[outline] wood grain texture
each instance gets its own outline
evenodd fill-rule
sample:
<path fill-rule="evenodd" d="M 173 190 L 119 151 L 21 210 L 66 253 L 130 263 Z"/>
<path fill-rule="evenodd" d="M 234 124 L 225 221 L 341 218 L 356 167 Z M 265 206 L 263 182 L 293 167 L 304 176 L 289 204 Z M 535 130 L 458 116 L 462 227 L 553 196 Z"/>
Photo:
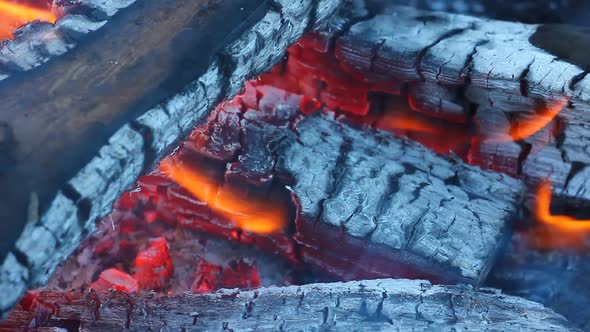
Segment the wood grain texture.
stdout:
<path fill-rule="evenodd" d="M 119 12 L 101 30 L 87 36 L 75 49 L 38 68 L 12 76 L 0 83 L 0 148 L 4 153 L 0 160 L 0 183 L 4 189 L 0 200 L 2 239 L 1 252 L 6 258 L 0 273 L 0 284 L 8 286 L 43 284 L 59 262 L 69 255 L 83 237 L 93 230 L 96 219 L 108 213 L 114 200 L 133 183 L 142 171 L 149 168 L 171 145 L 220 101 L 239 91 L 243 81 L 269 68 L 279 60 L 288 45 L 294 42 L 307 30 L 321 27 L 338 6 L 339 0 L 304 1 L 298 4 L 258 1 L 199 1 L 178 0 L 163 2 L 138 2 Z M 20 297 L 20 290 L 0 300 L 0 310 L 6 312 Z"/>
<path fill-rule="evenodd" d="M 509 21 L 515 21 L 527 23 L 560 23 L 588 25 L 588 4 L 580 1 L 558 0 L 518 0 L 514 1 L 506 0 L 395 0 L 391 1 L 375 0 L 366 0 L 371 6 L 376 7 L 394 3 L 398 5 L 412 6 L 419 9 L 440 11 L 471 15 Z"/>
<path fill-rule="evenodd" d="M 234 103 L 223 105 L 204 124 L 199 126 L 175 156 L 199 169 L 202 158 L 218 161 L 227 185 L 239 187 L 245 184 L 263 191 L 273 183 L 286 186 L 296 207 L 295 217 L 289 220 L 295 235 L 279 232 L 261 238 L 294 237 L 302 260 L 346 280 L 385 277 L 404 277 L 417 276 L 450 282 L 481 283 L 487 274 L 516 214 L 524 187 L 521 182 L 505 175 L 488 171 L 437 155 L 420 144 L 395 137 L 391 134 L 340 121 L 328 109 L 305 117 L 299 112 L 300 100 L 297 96 L 272 87 L 249 85 L 238 100 L 255 100 L 238 106 Z M 162 216 L 178 216 L 179 220 L 199 219 L 199 203 L 193 207 L 181 203 L 195 199 L 164 180 L 157 184 L 146 184 L 142 199 L 155 201 Z M 214 217 L 209 223 L 216 225 Z"/>
<path fill-rule="evenodd" d="M 314 284 L 299 286 L 262 288 L 254 291 L 223 290 L 210 294 L 193 295 L 187 294 L 181 297 L 128 296 L 123 294 L 53 293 L 44 291 L 38 295 L 47 307 L 56 309 L 42 316 L 43 305 L 38 312 L 18 308 L 0 325 L 0 329 L 7 330 L 25 327 L 37 316 L 34 327 L 75 326 L 82 330 L 177 331 L 203 331 L 216 330 L 249 331 L 263 330 L 302 331 L 334 330 L 339 331 L 409 331 L 455 330 L 508 331 L 539 330 L 548 331 L 575 331 L 564 318 L 539 304 L 516 297 L 504 295 L 493 289 L 486 289 L 479 292 L 467 287 L 434 285 L 421 280 L 384 279 L 342 283 Z"/>
<path fill-rule="evenodd" d="M 588 152 L 584 147 L 584 135 L 590 122 L 590 79 L 587 75 L 588 65 L 585 54 L 589 38 L 587 29 L 567 25 L 545 26 L 499 21 L 392 5 L 380 6 L 370 19 L 358 22 L 336 39 L 336 55 L 343 65 L 360 74 L 372 82 L 396 85 L 408 95 L 417 111 L 426 112 L 436 117 L 473 119 L 483 132 L 503 133 L 514 118 L 528 118 L 534 121 L 536 112 L 544 108 L 566 104 L 557 119 L 536 134 L 516 143 L 480 142 L 471 152 L 471 162 L 483 165 L 493 165 L 512 160 L 510 167 L 501 166 L 503 171 L 523 178 L 533 187 L 543 179 L 550 178 L 554 185 L 554 195 L 579 207 L 588 205 L 587 194 L 590 190 Z M 553 139 L 550 132 L 559 128 L 561 132 Z M 580 45 L 579 49 L 565 45 Z"/>

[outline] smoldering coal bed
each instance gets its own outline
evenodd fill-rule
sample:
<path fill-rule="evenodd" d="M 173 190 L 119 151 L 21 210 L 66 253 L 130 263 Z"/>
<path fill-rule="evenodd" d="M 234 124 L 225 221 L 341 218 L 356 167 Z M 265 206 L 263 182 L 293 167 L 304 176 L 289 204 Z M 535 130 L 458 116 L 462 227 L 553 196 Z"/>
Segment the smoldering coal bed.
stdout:
<path fill-rule="evenodd" d="M 551 43 L 557 35 L 586 44 L 585 29 L 566 25 L 541 26 L 423 10 L 375 1 L 308 1 L 306 15 L 297 16 L 298 5 L 278 0 L 256 25 L 229 45 L 197 81 L 165 103 L 146 112 L 114 135 L 96 158 L 61 189 L 62 201 L 56 199 L 41 221 L 29 223 L 3 265 L 0 287 L 22 285 L 16 266 L 25 265 L 27 292 L 0 325 L 0 329 L 51 330 L 183 330 L 444 329 L 553 330 L 588 329 L 588 291 L 582 280 L 587 264 L 588 151 L 586 67 L 579 57 Z M 73 11 L 107 19 L 116 12 L 90 2 L 59 14 L 71 21 Z M 24 28 L 0 53 L 35 34 L 38 22 Z M 51 66 L 40 55 L 27 68 Z M 68 200 L 74 201 L 77 213 L 68 214 Z M 486 14 L 507 18 L 499 8 Z M 556 21 L 564 18 L 541 16 L 539 20 Z M 60 21 L 49 29 L 67 29 Z M 84 34 L 76 34 L 84 50 Z M 479 8 L 493 8 L 484 0 Z M 520 19 L 518 9 L 509 18 Z"/>

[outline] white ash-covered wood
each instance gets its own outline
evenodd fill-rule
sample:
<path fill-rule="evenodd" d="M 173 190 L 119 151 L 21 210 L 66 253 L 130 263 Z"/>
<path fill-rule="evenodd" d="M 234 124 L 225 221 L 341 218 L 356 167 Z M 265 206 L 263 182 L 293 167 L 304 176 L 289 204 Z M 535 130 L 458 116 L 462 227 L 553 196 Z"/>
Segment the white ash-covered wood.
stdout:
<path fill-rule="evenodd" d="M 58 4 L 66 10 L 70 9 L 73 13 L 67 13 L 54 24 L 36 21 L 29 23 L 15 31 L 15 38 L 0 43 L 0 81 L 7 78 L 13 73 L 29 70 L 43 64 L 52 58 L 63 54 L 74 47 L 84 35 L 97 30 L 107 23 L 108 19 L 122 9 L 132 4 L 136 0 L 125 0 L 121 1 L 109 0 L 80 0 L 73 4 L 71 0 Z"/>
<path fill-rule="evenodd" d="M 339 121 L 328 111 L 298 118 L 292 96 L 286 96 L 282 90 L 263 88 L 258 94 L 267 96 L 258 101 L 261 111 L 248 110 L 240 122 L 230 126 L 224 122 L 229 116 L 211 117 L 200 141 L 190 143 L 191 148 L 180 155 L 198 153 L 203 157 L 228 161 L 225 179 L 231 184 L 239 184 L 245 179 L 247 183 L 263 184 L 276 179 L 285 179 L 296 203 L 295 238 L 300 247 L 301 259 L 348 280 L 352 279 L 417 275 L 447 282 L 458 281 L 479 284 L 487 274 L 516 214 L 523 187 L 519 181 L 502 174 L 482 170 L 458 160 L 449 160 L 416 143 L 396 138 L 391 134 L 370 129 L 359 129 Z M 234 153 L 226 153 L 224 147 L 233 147 Z M 225 112 L 231 112 L 231 104 Z M 290 118 L 292 124 L 284 123 Z"/>
<path fill-rule="evenodd" d="M 303 246 L 302 253 L 304 260 L 312 261 L 325 259 L 351 275 L 375 274 L 403 273 L 403 266 L 426 275 L 435 275 L 442 280 L 458 280 L 477 284 L 485 277 L 504 238 L 517 208 L 522 187 L 515 179 L 468 166 L 459 161 L 450 162 L 436 155 L 420 145 L 372 132 L 362 132 L 321 117 L 313 116 L 297 122 L 298 141 L 285 143 L 276 171 L 286 173 L 294 179 L 293 192 L 299 203 L 297 240 Z M 351 243 L 354 254 L 343 255 L 337 244 L 340 237 L 335 229 L 340 229 Z M 335 242 L 325 240 L 332 237 Z"/>
<path fill-rule="evenodd" d="M 480 127 L 490 125 L 490 130 L 506 131 L 509 118 L 526 117 L 535 120 L 534 112 L 546 106 L 557 107 L 566 103 L 557 120 L 563 134 L 551 139 L 550 128 L 517 144 L 486 142 L 474 149 L 472 159 L 483 165 L 513 160 L 512 165 L 503 165 L 501 169 L 524 178 L 533 186 L 548 176 L 554 183 L 554 193 L 565 201 L 586 200 L 590 184 L 588 180 L 590 154 L 583 145 L 583 136 L 590 122 L 590 78 L 586 74 L 590 68 L 584 54 L 590 41 L 583 29 L 572 26 L 528 25 L 439 12 L 423 11 L 407 7 L 385 4 L 370 18 L 356 23 L 336 40 L 335 54 L 342 63 L 360 73 L 371 82 L 398 83 L 401 92 L 407 92 L 415 109 L 439 117 L 461 121 L 471 117 Z M 535 159 L 545 159 L 548 163 L 537 163 Z"/>
<path fill-rule="evenodd" d="M 588 25 L 588 4 L 580 1 L 560 0 L 395 0 L 391 1 L 375 0 L 367 0 L 373 6 L 379 6 L 390 3 L 394 3 L 400 5 L 412 6 L 420 9 L 441 11 L 480 16 L 509 21 L 518 21 L 528 23 L 562 23 Z"/>
<path fill-rule="evenodd" d="M 0 107 L 0 149 L 5 152 L 0 158 L 0 181 L 4 190 L 0 204 L 3 218 L 2 253 L 4 261 L 0 270 L 0 287 L 13 290 L 0 300 L 0 310 L 4 315 L 17 302 L 25 288 L 45 283 L 59 262 L 64 260 L 79 244 L 80 239 L 93 231 L 95 221 L 110 211 L 112 204 L 124 190 L 131 186 L 143 170 L 147 170 L 190 128 L 220 101 L 239 91 L 244 81 L 268 69 L 280 59 L 288 45 L 298 40 L 305 31 L 323 27 L 341 2 L 334 0 L 311 0 L 294 3 L 289 2 L 213 1 L 198 3 L 177 0 L 170 2 L 153 2 L 130 6 L 125 12 L 110 19 L 103 30 L 88 41 L 37 70 L 28 71 L 4 80 L 0 87 L 3 103 Z M 127 44 L 134 44 L 137 55 L 145 52 L 143 57 L 116 58 L 127 51 Z M 28 115 L 19 97 L 36 106 L 34 117 Z M 53 86 L 52 93 L 36 93 L 36 89 L 44 89 L 44 84 Z M 138 33 L 137 39 L 129 41 L 128 31 Z M 195 80 L 179 94 L 170 98 L 181 90 L 179 86 Z M 159 65 L 151 67 L 152 59 L 157 59 Z M 166 102 L 154 107 L 158 101 L 166 98 Z M 187 37 L 186 31 L 198 31 Z"/>
<path fill-rule="evenodd" d="M 337 283 L 327 283 L 285 287 L 269 287 L 251 291 L 223 290 L 210 294 L 193 295 L 187 294 L 181 297 L 130 296 L 122 294 L 55 293 L 43 292 L 37 296 L 49 308 L 56 308 L 51 312 L 43 312 L 43 307 L 38 305 L 39 313 L 16 308 L 0 326 L 6 328 L 22 328 L 31 324 L 35 327 L 77 326 L 82 330 L 117 330 L 142 331 L 151 330 L 178 331 L 199 331 L 220 330 L 243 331 L 266 330 L 295 331 L 334 330 L 351 331 L 363 330 L 380 331 L 398 330 L 403 331 L 452 330 L 513 331 L 534 330 L 575 331 L 563 317 L 537 303 L 512 296 L 504 295 L 494 288 L 476 291 L 469 287 L 433 285 L 423 280 L 384 279 Z"/>

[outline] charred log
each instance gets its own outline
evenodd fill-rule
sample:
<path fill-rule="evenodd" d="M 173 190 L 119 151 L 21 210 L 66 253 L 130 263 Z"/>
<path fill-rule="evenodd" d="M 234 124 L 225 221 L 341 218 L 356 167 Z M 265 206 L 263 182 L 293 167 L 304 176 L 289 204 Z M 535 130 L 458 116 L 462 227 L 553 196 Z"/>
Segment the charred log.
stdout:
<path fill-rule="evenodd" d="M 39 66 L 53 58 L 63 54 L 74 47 L 84 35 L 97 30 L 106 24 L 107 20 L 120 10 L 132 4 L 135 0 L 114 1 L 110 0 L 106 1 L 86 0 L 77 1 L 67 0 L 58 2 L 60 7 L 67 13 L 54 24 L 47 22 L 34 21 L 14 31 L 15 39 L 0 42 L 0 81 L 15 73 L 25 71 Z"/>
<path fill-rule="evenodd" d="M 237 187 L 246 185 L 264 191 L 271 183 L 279 181 L 287 184 L 297 208 L 294 229 L 298 250 L 289 245 L 290 234 L 286 232 L 260 237 L 245 231 L 242 239 L 292 257 L 297 252 L 301 260 L 346 279 L 419 276 L 449 282 L 459 281 L 479 284 L 486 275 L 506 235 L 518 205 L 522 187 L 518 181 L 507 176 L 482 170 L 457 160 L 448 160 L 416 143 L 394 138 L 391 134 L 370 129 L 359 129 L 336 120 L 330 112 L 303 116 L 297 111 L 308 99 L 273 88 L 249 86 L 235 103 L 223 105 L 204 125 L 198 127 L 174 158 L 194 167 L 203 162 L 193 160 L 195 156 L 222 163 L 226 183 Z M 141 193 L 135 195 L 140 206 L 151 213 L 151 202 L 156 202 L 155 211 L 162 220 L 229 238 L 237 226 L 218 217 L 176 185 L 157 174 L 139 181 Z"/>
<path fill-rule="evenodd" d="M 294 3 L 277 1 L 213 1 L 197 2 L 180 0 L 134 4 L 113 17 L 99 32 L 85 38 L 75 49 L 36 69 L 14 75 L 0 83 L 0 149 L 4 152 L 0 158 L 0 183 L 3 193 L 0 202 L 0 217 L 3 221 L 0 252 L 4 260 L 0 272 L 0 286 L 9 296 L 0 299 L 0 311 L 6 313 L 28 286 L 44 283 L 57 265 L 77 247 L 81 238 L 92 231 L 96 220 L 110 211 L 113 201 L 136 180 L 142 170 L 147 169 L 181 136 L 221 100 L 230 97 L 240 89 L 245 78 L 257 75 L 279 60 L 287 46 L 298 39 L 306 30 L 324 26 L 340 1 L 323 0 Z M 171 97 L 192 81 L 183 94 Z M 168 98 L 161 106 L 147 110 Z"/>
<path fill-rule="evenodd" d="M 406 5 L 425 10 L 432 10 L 474 15 L 509 21 L 517 21 L 527 23 L 538 23 L 542 24 L 551 23 L 564 23 L 571 24 L 588 25 L 588 4 L 579 1 L 559 0 L 519 0 L 515 1 L 503 0 L 394 0 L 393 2 L 399 5 Z M 374 7 L 380 6 L 392 2 L 387 2 L 379 0 L 367 0 Z"/>
<path fill-rule="evenodd" d="M 318 53 L 333 51 L 341 70 L 358 81 L 339 86 L 346 78 L 339 74 L 318 74 L 325 87 L 321 89 L 309 88 L 313 80 L 303 77 L 298 87 L 305 93 L 311 89 L 323 102 L 330 104 L 334 99 L 342 98 L 341 107 L 344 111 L 365 115 L 368 111 L 367 93 L 377 91 L 406 96 L 413 110 L 457 123 L 474 123 L 478 131 L 477 140 L 473 140 L 465 159 L 472 163 L 521 177 L 532 187 L 548 177 L 554 185 L 554 194 L 563 205 L 588 206 L 590 202 L 586 198 L 588 190 L 589 156 L 584 144 L 589 120 L 590 98 L 588 92 L 590 78 L 586 74 L 590 67 L 583 51 L 590 42 L 583 28 L 565 25 L 541 26 L 499 21 L 445 13 L 425 11 L 383 3 L 370 16 L 356 20 L 351 27 L 335 34 L 335 40 L 314 41 L 305 47 L 311 48 Z M 521 136 L 511 134 L 510 130 L 522 123 L 533 122 L 542 114 L 561 111 L 556 120 L 540 125 L 536 134 Z M 300 57 L 295 49 L 286 66 L 286 71 L 304 71 L 309 75 L 315 75 L 313 64 L 297 62 L 316 55 L 303 53 Z M 325 39 L 334 33 L 325 33 L 319 37 Z M 567 47 L 576 44 L 581 48 Z"/>
<path fill-rule="evenodd" d="M 485 277 L 501 244 L 516 210 L 521 186 L 513 179 L 442 159 L 419 145 L 368 132 L 359 132 L 320 117 L 309 117 L 297 123 L 298 141 L 286 143 L 276 169 L 294 178 L 294 194 L 299 204 L 298 210 L 296 239 L 302 246 L 301 252 L 303 260 L 322 265 L 322 261 L 331 262 L 333 271 L 350 276 L 400 275 L 410 271 L 439 280 L 478 283 Z"/>
<path fill-rule="evenodd" d="M 223 290 L 213 294 L 189 295 L 178 297 L 131 296 L 123 294 L 62 293 L 42 292 L 29 308 L 17 307 L 0 326 L 6 329 L 15 329 L 31 326 L 35 328 L 75 326 L 82 330 L 118 330 L 143 331 L 151 329 L 182 330 L 215 330 L 220 329 L 237 331 L 266 330 L 296 331 L 313 329 L 362 330 L 392 330 L 454 329 L 515 331 L 540 329 L 556 331 L 567 331 L 572 330 L 564 318 L 539 304 L 515 297 L 500 294 L 497 290 L 489 289 L 478 292 L 470 288 L 455 286 L 435 286 L 426 281 L 385 279 L 347 283 L 317 284 L 279 288 L 274 287 L 242 292 L 235 290 Z"/>

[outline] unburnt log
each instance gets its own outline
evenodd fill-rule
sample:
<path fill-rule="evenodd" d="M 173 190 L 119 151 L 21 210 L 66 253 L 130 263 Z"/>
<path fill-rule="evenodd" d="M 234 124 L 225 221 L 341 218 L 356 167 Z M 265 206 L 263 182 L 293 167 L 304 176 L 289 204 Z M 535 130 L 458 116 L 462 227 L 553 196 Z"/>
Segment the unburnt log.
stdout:
<path fill-rule="evenodd" d="M 95 221 L 109 212 L 113 203 L 137 178 L 143 170 L 148 170 L 172 145 L 221 100 L 230 97 L 240 89 L 245 79 L 256 76 L 278 62 L 288 45 L 298 40 L 305 31 L 323 27 L 340 3 L 335 0 L 304 1 L 295 3 L 287 1 L 200 1 L 177 0 L 134 3 L 111 18 L 106 25 L 80 42 L 74 49 L 37 68 L 13 75 L 0 83 L 0 188 L 1 245 L 0 290 L 7 295 L 0 300 L 0 311 L 5 313 L 30 286 L 44 283 L 57 265 L 77 247 L 81 239 L 93 230 Z M 95 1 L 98 7 L 105 1 Z"/>
<path fill-rule="evenodd" d="M 511 331 L 532 330 L 568 331 L 573 330 L 564 318 L 539 304 L 516 297 L 503 295 L 498 290 L 489 289 L 475 292 L 472 288 L 456 286 L 438 286 L 422 280 L 385 279 L 342 283 L 314 284 L 299 286 L 263 288 L 251 291 L 223 290 L 212 294 L 186 295 L 179 297 L 130 296 L 122 294 L 55 293 L 40 292 L 30 308 L 17 307 L 1 325 L 5 330 L 31 326 L 36 327 L 74 326 L 82 330 L 127 330 L 131 331 L 160 330 L 180 331 L 226 330 L 239 331 L 266 330 L 297 331 L 330 329 L 343 330 L 493 330 Z"/>
<path fill-rule="evenodd" d="M 343 67 L 373 84 L 385 86 L 397 93 L 407 94 L 411 106 L 417 111 L 455 121 L 473 120 L 482 139 L 473 146 L 468 157 L 474 163 L 481 165 L 502 164 L 501 170 L 511 174 L 521 176 L 532 186 L 548 177 L 554 183 L 554 194 L 561 197 L 563 202 L 575 202 L 581 198 L 583 204 L 588 204 L 587 194 L 590 190 L 588 154 L 583 138 L 590 122 L 590 76 L 585 75 L 590 68 L 586 53 L 590 40 L 586 29 L 567 25 L 529 25 L 520 23 L 506 22 L 438 12 L 422 11 L 406 7 L 383 5 L 369 18 L 358 22 L 342 33 L 335 42 L 335 54 Z M 531 136 L 511 133 L 510 129 L 525 124 L 530 128 L 535 121 L 540 121 L 538 114 L 554 113 L 562 110 L 556 121 L 539 126 L 537 133 Z M 551 132 L 562 132 L 555 139 Z"/>
<path fill-rule="evenodd" d="M 203 125 L 198 127 L 174 158 L 202 170 L 199 159 L 195 162 L 194 155 L 220 163 L 227 185 L 265 191 L 278 183 L 286 184 L 296 206 L 295 223 L 282 233 L 260 236 L 246 232 L 240 239 L 292 256 L 295 252 L 300 260 L 337 275 L 346 280 L 395 276 L 418 276 L 449 282 L 458 281 L 479 284 L 486 275 L 510 227 L 510 222 L 517 209 L 523 187 L 520 182 L 505 175 L 482 170 L 457 160 L 448 160 L 416 143 L 395 138 L 389 133 L 355 127 L 337 120 L 331 112 L 302 116 L 297 110 L 308 99 L 273 88 L 249 86 L 237 102 L 224 105 Z M 200 202 L 156 174 L 151 180 L 142 180 L 141 192 L 132 194 L 142 202 L 139 210 L 152 213 L 153 204 L 160 218 L 188 227 L 230 238 L 236 227 L 230 222 L 222 223 Z M 298 248 L 290 246 L 291 229 Z"/>

